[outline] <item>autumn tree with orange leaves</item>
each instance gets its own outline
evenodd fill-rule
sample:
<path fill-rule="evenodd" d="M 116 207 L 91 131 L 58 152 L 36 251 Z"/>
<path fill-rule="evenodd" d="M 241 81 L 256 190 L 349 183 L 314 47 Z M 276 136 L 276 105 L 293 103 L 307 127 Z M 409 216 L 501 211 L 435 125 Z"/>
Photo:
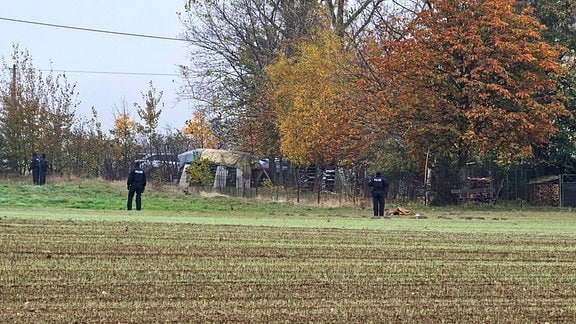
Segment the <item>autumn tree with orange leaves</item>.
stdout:
<path fill-rule="evenodd" d="M 516 13 L 513 0 L 430 0 L 426 8 L 407 24 L 406 36 L 398 40 L 374 40 L 365 47 L 363 54 L 370 72 L 362 85 L 368 93 L 374 94 L 382 114 L 391 116 L 391 124 L 404 132 L 405 142 L 415 160 L 424 161 L 428 152 L 437 175 L 436 190 L 440 203 L 451 203 L 450 187 L 458 183 L 458 172 L 472 158 L 488 158 L 501 164 L 513 163 L 532 155 L 534 146 L 545 146 L 556 132 L 555 122 L 559 116 L 567 115 L 559 85 L 559 77 L 564 71 L 558 59 L 561 49 L 541 40 L 543 26 L 526 10 Z"/>
<path fill-rule="evenodd" d="M 113 160 L 118 161 L 119 165 L 112 168 L 118 172 L 121 170 L 128 170 L 131 166 L 134 156 L 134 152 L 137 145 L 136 141 L 137 131 L 137 124 L 131 117 L 125 104 L 122 109 L 117 111 L 114 121 L 114 128 L 110 132 L 113 136 Z"/>
<path fill-rule="evenodd" d="M 208 122 L 206 113 L 201 111 L 195 111 L 192 119 L 186 121 L 186 125 L 182 132 L 185 135 L 190 137 L 195 145 L 199 148 L 218 148 L 219 141 L 212 131 Z"/>

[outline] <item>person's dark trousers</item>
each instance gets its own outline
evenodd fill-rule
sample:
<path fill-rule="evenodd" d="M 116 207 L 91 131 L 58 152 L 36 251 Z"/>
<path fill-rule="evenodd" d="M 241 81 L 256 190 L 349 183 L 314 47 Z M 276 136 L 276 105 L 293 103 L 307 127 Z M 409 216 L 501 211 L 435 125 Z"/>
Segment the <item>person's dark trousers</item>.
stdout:
<path fill-rule="evenodd" d="M 385 206 L 384 197 L 384 193 L 378 192 L 374 192 L 373 195 L 373 208 L 374 216 L 384 216 L 384 204 Z"/>
<path fill-rule="evenodd" d="M 130 189 L 128 195 L 127 206 L 127 210 L 132 210 L 132 204 L 134 196 L 135 194 L 136 196 L 136 210 L 141 210 L 141 193 L 142 193 L 141 189 Z"/>
<path fill-rule="evenodd" d="M 32 173 L 33 181 L 34 185 L 40 185 L 40 182 L 39 171 L 33 170 Z"/>
<path fill-rule="evenodd" d="M 40 171 L 39 178 L 39 185 L 45 185 L 46 181 L 46 172 Z"/>

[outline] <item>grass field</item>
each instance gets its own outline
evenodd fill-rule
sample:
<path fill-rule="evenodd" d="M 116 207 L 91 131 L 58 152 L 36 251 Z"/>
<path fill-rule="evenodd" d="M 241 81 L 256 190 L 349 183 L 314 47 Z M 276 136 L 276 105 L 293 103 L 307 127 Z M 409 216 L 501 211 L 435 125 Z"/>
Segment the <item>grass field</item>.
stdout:
<path fill-rule="evenodd" d="M 490 207 L 433 209 L 428 207 L 412 206 L 423 217 L 401 216 L 375 220 L 370 217 L 371 212 L 353 207 L 322 208 L 237 199 L 196 197 L 151 190 L 146 193 L 143 212 L 123 211 L 125 189 L 119 185 L 84 183 L 80 185 L 56 184 L 40 188 L 18 184 L 0 185 L 0 323 L 85 322 L 143 323 L 148 322 L 333 322 L 381 323 L 385 322 L 466 323 L 576 323 L 576 212 L 560 209 L 521 209 Z"/>

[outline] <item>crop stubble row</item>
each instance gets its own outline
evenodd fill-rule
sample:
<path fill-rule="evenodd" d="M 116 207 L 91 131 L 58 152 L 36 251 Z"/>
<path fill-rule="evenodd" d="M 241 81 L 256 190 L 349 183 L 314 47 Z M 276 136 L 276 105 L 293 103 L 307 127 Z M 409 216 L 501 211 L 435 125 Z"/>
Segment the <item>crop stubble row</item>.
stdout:
<path fill-rule="evenodd" d="M 5 220 L 0 223 L 0 271 L 1 321 L 35 322 L 56 320 L 85 322 L 110 321 L 132 322 L 235 321 L 279 322 L 286 321 L 316 321 L 377 322 L 393 320 L 418 321 L 452 321 L 483 322 L 493 320 L 513 322 L 538 321 L 569 321 L 576 318 L 576 237 L 552 237 L 547 235 L 477 234 L 415 231 L 320 229 L 243 226 L 94 222 Z"/>

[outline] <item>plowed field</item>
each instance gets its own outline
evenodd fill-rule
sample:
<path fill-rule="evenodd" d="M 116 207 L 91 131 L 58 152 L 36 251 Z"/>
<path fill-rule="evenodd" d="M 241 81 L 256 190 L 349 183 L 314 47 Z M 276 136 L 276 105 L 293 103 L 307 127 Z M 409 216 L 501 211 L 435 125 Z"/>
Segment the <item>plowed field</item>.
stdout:
<path fill-rule="evenodd" d="M 302 228 L 252 226 L 179 224 L 135 222 L 48 221 L 4 218 L 0 222 L 0 323 L 87 322 L 143 323 L 148 322 L 332 322 L 382 323 L 387 322 L 465 323 L 493 322 L 532 323 L 576 322 L 576 235 L 528 232 L 490 233 L 428 230 L 368 229 Z"/>

